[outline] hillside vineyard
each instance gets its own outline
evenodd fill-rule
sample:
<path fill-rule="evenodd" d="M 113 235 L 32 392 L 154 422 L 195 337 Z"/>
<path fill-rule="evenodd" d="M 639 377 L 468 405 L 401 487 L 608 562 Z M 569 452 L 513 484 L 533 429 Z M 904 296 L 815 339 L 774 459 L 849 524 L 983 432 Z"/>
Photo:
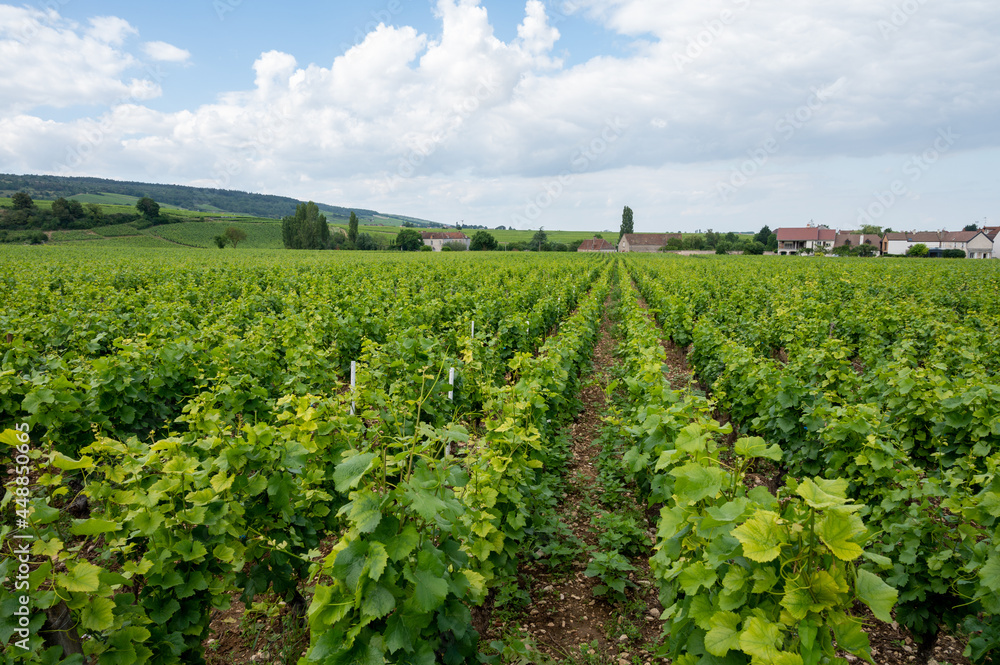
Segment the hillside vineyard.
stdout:
<path fill-rule="evenodd" d="M 866 613 L 907 628 L 920 645 L 932 644 L 940 630 L 964 631 L 970 661 L 985 664 L 1000 644 L 1000 589 L 998 444 L 1000 440 L 1000 263 L 587 254 L 349 253 L 0 247 L 0 404 L 5 485 L 4 551 L 30 547 L 30 555 L 0 559 L 3 662 L 84 663 L 204 663 L 213 612 L 272 593 L 298 611 L 309 635 L 302 663 L 476 663 L 488 649 L 473 626 L 473 614 L 537 552 L 567 455 L 563 446 L 605 314 L 620 336 L 613 408 L 605 415 L 606 433 L 620 447 L 619 473 L 655 518 L 656 534 L 646 556 L 662 606 L 663 653 L 681 665 L 706 662 L 809 664 L 838 662 L 839 653 L 871 658 Z M 665 372 L 666 346 L 686 352 L 699 385 L 672 385 Z M 754 485 L 747 478 L 771 469 L 774 482 Z"/>

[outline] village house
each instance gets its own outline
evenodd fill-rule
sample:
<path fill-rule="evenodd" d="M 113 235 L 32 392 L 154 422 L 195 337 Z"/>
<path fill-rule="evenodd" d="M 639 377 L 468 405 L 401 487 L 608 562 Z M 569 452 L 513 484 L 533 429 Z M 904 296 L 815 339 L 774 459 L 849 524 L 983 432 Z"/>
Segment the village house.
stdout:
<path fill-rule="evenodd" d="M 827 251 L 832 249 L 836 240 L 836 231 L 831 229 L 815 227 L 806 227 L 802 228 L 779 228 L 776 233 L 778 245 L 777 253 L 781 255 L 794 254 L 800 252 L 812 253 L 818 248 Z"/>
<path fill-rule="evenodd" d="M 431 246 L 434 251 L 440 251 L 445 244 L 456 243 L 461 243 L 468 249 L 472 240 L 462 232 L 432 232 L 422 231 L 421 234 L 424 244 Z"/>
<path fill-rule="evenodd" d="M 917 244 L 922 244 L 931 249 L 959 249 L 966 253 L 967 258 L 979 259 L 995 257 L 996 249 L 994 239 L 989 234 L 986 230 L 952 232 L 944 231 L 912 232 L 895 232 L 886 234 L 882 241 L 882 250 L 885 255 L 905 255 L 911 247 Z"/>
<path fill-rule="evenodd" d="M 857 247 L 863 244 L 872 246 L 874 252 L 874 256 L 880 256 L 882 249 L 882 237 L 872 234 L 865 234 L 843 233 L 837 232 L 834 244 L 834 249 L 845 245 L 851 248 Z"/>
<path fill-rule="evenodd" d="M 584 240 L 579 247 L 577 251 L 580 252 L 603 252 L 605 253 L 617 251 L 616 247 L 602 238 L 594 238 Z"/>
<path fill-rule="evenodd" d="M 682 237 L 680 233 L 668 233 L 664 234 L 644 233 L 634 233 L 632 234 L 624 234 L 619 241 L 618 248 L 618 252 L 657 252 L 666 245 L 668 240 L 675 238 L 681 241 Z"/>

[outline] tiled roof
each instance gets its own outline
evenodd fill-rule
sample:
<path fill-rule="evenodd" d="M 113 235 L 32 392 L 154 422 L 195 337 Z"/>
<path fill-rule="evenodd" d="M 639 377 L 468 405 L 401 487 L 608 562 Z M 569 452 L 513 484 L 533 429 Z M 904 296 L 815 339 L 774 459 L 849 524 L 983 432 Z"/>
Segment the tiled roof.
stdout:
<path fill-rule="evenodd" d="M 615 246 L 602 238 L 592 238 L 584 241 L 581 244 L 578 251 L 601 251 L 614 250 Z"/>
<path fill-rule="evenodd" d="M 422 231 L 421 233 L 423 240 L 464 240 L 469 238 L 464 233 L 458 232 L 430 232 Z"/>
<path fill-rule="evenodd" d="M 652 246 L 661 247 L 665 245 L 670 238 L 683 239 L 680 233 L 655 234 L 651 233 L 635 233 L 633 234 L 625 234 L 622 238 L 627 240 L 629 246 Z"/>
<path fill-rule="evenodd" d="M 798 228 L 779 228 L 776 233 L 778 242 L 826 241 L 835 241 L 836 237 L 836 231 L 832 229 L 825 229 L 814 227 Z"/>

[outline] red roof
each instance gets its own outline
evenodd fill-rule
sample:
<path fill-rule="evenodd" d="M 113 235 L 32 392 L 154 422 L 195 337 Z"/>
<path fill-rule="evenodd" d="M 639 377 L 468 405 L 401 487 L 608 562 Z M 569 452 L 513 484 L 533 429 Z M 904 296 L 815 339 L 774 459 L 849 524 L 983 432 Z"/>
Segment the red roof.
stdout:
<path fill-rule="evenodd" d="M 634 233 L 632 234 L 624 234 L 623 238 L 626 239 L 630 246 L 651 246 L 664 247 L 670 238 L 682 239 L 682 235 L 679 233 L 656 234 L 652 233 Z"/>
<path fill-rule="evenodd" d="M 616 247 L 602 238 L 593 238 L 583 241 L 577 251 L 613 251 Z"/>
<path fill-rule="evenodd" d="M 798 228 L 779 228 L 776 233 L 778 242 L 828 241 L 836 241 L 836 231 L 832 229 L 826 229 L 814 227 Z"/>
<path fill-rule="evenodd" d="M 421 233 L 423 240 L 464 240 L 469 238 L 463 232 L 430 232 L 422 231 Z"/>

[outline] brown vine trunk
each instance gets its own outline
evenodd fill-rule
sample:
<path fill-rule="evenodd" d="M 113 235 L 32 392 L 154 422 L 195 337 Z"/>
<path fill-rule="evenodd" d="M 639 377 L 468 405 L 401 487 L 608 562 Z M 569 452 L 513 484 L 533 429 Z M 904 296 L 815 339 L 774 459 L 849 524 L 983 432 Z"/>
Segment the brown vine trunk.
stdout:
<path fill-rule="evenodd" d="M 61 646 L 63 650 L 62 657 L 83 653 L 81 640 L 78 634 L 70 611 L 63 600 L 46 611 L 46 620 L 40 632 L 46 647 Z"/>

